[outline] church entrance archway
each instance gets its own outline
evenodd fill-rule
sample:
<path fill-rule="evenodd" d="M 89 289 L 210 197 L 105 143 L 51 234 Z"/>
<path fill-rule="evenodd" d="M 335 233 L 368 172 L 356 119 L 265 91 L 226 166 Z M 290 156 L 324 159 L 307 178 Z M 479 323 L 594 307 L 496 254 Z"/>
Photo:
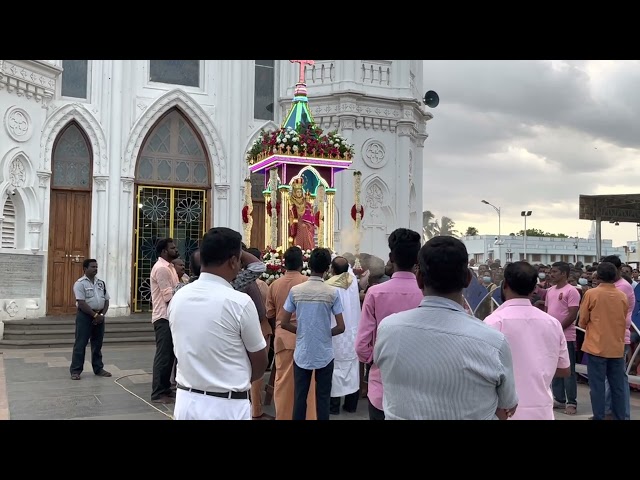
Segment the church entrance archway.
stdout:
<path fill-rule="evenodd" d="M 49 222 L 47 300 L 46 312 L 50 315 L 64 315 L 76 313 L 77 309 L 73 286 L 76 280 L 83 276 L 82 262 L 89 257 L 91 229 L 92 175 L 93 153 L 86 134 L 76 122 L 72 121 L 62 129 L 53 146 L 52 161 L 52 173 Z"/>
<path fill-rule="evenodd" d="M 151 129 L 144 141 L 137 160 L 135 177 L 136 183 L 134 230 L 134 250 L 132 310 L 137 313 L 151 311 L 150 272 L 157 258 L 155 247 L 159 239 L 169 237 L 173 238 L 189 272 L 191 253 L 198 248 L 199 242 L 210 223 L 211 175 L 210 162 L 201 136 L 180 109 L 174 108 L 161 117 Z"/>

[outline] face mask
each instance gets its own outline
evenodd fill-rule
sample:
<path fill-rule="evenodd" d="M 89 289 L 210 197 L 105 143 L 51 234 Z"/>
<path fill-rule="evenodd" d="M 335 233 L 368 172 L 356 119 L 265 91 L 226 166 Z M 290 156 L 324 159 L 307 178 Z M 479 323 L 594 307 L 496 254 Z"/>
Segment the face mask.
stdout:
<path fill-rule="evenodd" d="M 582 285 L 586 285 L 588 284 L 588 280 L 585 278 L 580 278 L 578 281 L 579 284 Z"/>
<path fill-rule="evenodd" d="M 491 277 L 485 276 L 483 278 L 483 282 L 486 283 L 490 283 L 491 281 Z"/>
<path fill-rule="evenodd" d="M 540 278 L 538 279 L 544 280 L 546 278 L 546 274 L 544 273 L 539 273 L 538 277 Z"/>

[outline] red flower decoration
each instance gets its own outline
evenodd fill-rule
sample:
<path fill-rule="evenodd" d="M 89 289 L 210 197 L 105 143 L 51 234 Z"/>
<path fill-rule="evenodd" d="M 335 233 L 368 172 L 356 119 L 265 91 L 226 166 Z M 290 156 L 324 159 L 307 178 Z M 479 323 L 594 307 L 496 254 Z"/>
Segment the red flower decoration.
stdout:
<path fill-rule="evenodd" d="M 249 222 L 249 217 L 248 213 L 249 207 L 248 205 L 244 207 L 242 211 L 242 217 L 243 223 L 248 224 Z"/>
<path fill-rule="evenodd" d="M 356 208 L 355 203 L 352 207 L 351 212 L 352 219 L 355 221 L 356 219 Z M 362 205 L 361 204 L 360 214 L 361 220 L 363 219 L 364 215 L 364 209 Z"/>
<path fill-rule="evenodd" d="M 267 213 L 271 218 L 272 214 L 272 204 L 270 200 L 267 204 L 266 209 L 267 207 Z M 280 215 L 280 204 L 278 201 L 276 204 L 276 209 L 277 215 Z"/>

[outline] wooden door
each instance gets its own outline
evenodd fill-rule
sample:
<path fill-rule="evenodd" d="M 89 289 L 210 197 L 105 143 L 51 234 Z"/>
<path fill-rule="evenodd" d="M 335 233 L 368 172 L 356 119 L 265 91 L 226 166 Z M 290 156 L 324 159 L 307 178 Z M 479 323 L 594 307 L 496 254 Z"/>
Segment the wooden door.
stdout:
<path fill-rule="evenodd" d="M 89 256 L 91 216 L 91 193 L 86 191 L 52 190 L 50 215 L 47 293 L 47 314 L 52 315 L 74 314 L 77 308 L 73 288 L 74 282 L 83 275 L 82 262 Z"/>
<path fill-rule="evenodd" d="M 253 222 L 251 233 L 251 243 L 250 247 L 255 247 L 262 251 L 265 249 L 266 243 L 265 220 L 265 206 L 264 199 L 260 200 L 252 200 L 253 208 L 252 214 Z"/>

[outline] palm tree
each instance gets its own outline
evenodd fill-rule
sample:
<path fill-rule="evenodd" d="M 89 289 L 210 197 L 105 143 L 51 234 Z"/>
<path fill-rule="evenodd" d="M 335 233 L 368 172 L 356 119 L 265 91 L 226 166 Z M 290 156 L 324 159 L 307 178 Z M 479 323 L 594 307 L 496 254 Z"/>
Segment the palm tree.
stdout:
<path fill-rule="evenodd" d="M 423 240 L 426 241 L 434 236 L 435 232 L 434 230 L 435 224 L 433 221 L 435 217 L 433 213 L 429 211 L 423 211 L 423 231 L 422 229 L 423 236 Z"/>
<path fill-rule="evenodd" d="M 423 239 L 426 241 L 436 236 L 452 236 L 456 237 L 459 236 L 459 232 L 455 228 L 455 222 L 448 217 L 444 216 L 441 217 L 440 221 L 436 220 L 434 222 L 435 215 L 429 211 L 423 211 Z"/>
<path fill-rule="evenodd" d="M 477 228 L 473 227 L 469 226 L 471 227 L 468 227 L 465 233 L 465 236 L 475 236 L 479 234 L 479 232 Z"/>
<path fill-rule="evenodd" d="M 455 237 L 459 236 L 459 232 L 455 229 L 455 222 L 447 216 L 442 216 L 438 226 L 438 221 L 435 222 L 435 226 L 434 228 L 436 236 L 451 236 Z"/>

